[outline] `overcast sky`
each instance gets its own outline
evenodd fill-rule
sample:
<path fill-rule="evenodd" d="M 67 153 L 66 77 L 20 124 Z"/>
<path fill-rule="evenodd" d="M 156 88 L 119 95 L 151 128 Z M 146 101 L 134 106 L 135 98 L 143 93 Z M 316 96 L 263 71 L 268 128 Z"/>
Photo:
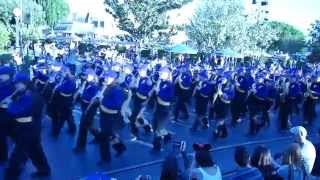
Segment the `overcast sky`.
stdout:
<path fill-rule="evenodd" d="M 318 19 L 320 20 L 320 0 L 269 0 L 270 19 L 275 20 L 281 21 L 295 26 L 299 29 L 306 33 L 311 23 Z M 76 12 L 81 14 L 85 14 L 89 11 L 97 16 L 106 16 L 103 5 L 104 0 L 68 0 L 70 5 L 71 12 Z M 174 12 L 177 22 L 183 23 L 188 22 L 188 20 L 194 11 L 196 6 L 200 0 L 194 0 L 195 2 L 187 5 L 180 10 Z M 247 8 L 253 0 L 244 0 Z M 108 20 L 108 17 L 103 18 Z"/>

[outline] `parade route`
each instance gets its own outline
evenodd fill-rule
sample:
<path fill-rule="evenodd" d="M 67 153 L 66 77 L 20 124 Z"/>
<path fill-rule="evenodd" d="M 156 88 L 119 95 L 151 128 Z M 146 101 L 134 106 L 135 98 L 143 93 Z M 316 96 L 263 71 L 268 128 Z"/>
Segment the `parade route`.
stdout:
<path fill-rule="evenodd" d="M 97 145 L 93 144 L 88 144 L 86 152 L 82 154 L 74 154 L 72 151 L 76 138 L 68 134 L 66 126 L 61 133 L 59 139 L 56 140 L 51 137 L 49 132 L 51 125 L 50 119 L 44 117 L 43 128 L 43 145 L 52 169 L 52 176 L 45 179 L 56 180 L 68 180 L 79 179 L 97 172 L 104 173 L 121 180 L 126 180 L 133 179 L 141 174 L 147 175 L 151 175 L 154 179 L 158 179 L 161 169 L 161 164 L 168 153 L 172 151 L 173 144 L 169 143 L 163 147 L 162 152 L 152 152 L 152 135 L 142 135 L 138 140 L 132 141 L 130 138 L 128 125 L 119 132 L 128 148 L 126 152 L 119 158 L 113 157 L 112 162 L 102 167 L 97 166 L 96 163 L 99 159 L 99 153 Z M 272 120 L 270 126 L 262 129 L 260 133 L 256 136 L 247 136 L 248 126 L 248 122 L 246 120 L 233 129 L 229 124 L 229 136 L 225 139 L 214 140 L 211 135 L 212 131 L 212 126 L 207 130 L 202 130 L 198 132 L 190 132 L 189 128 L 194 116 L 192 114 L 188 122 L 170 123 L 168 129 L 176 134 L 173 137 L 173 142 L 184 140 L 187 141 L 188 146 L 187 148 L 188 156 L 191 157 L 192 153 L 192 143 L 203 143 L 210 142 L 213 146 L 212 154 L 215 161 L 222 169 L 223 174 L 228 175 L 236 168 L 233 158 L 234 147 L 241 145 L 245 145 L 251 152 L 257 145 L 265 145 L 270 148 L 273 154 L 281 152 L 286 149 L 292 140 L 291 135 L 287 132 L 278 132 L 275 112 L 271 112 L 270 116 Z M 25 171 L 20 178 L 25 180 L 30 179 L 30 175 L 34 170 L 30 162 L 28 162 Z M 314 135 L 320 123 L 317 123 L 309 133 L 313 142 L 319 141 Z M 74 111 L 75 122 L 79 123 L 79 117 L 81 113 L 76 107 Z M 299 124 L 300 115 L 293 118 L 293 124 Z M 3 177 L 4 164 L 0 165 L 0 176 Z M 151 113 L 149 111 L 144 115 L 150 120 Z M 182 162 L 180 157 L 179 161 L 181 169 L 183 167 Z M 90 136 L 89 141 L 93 138 Z"/>

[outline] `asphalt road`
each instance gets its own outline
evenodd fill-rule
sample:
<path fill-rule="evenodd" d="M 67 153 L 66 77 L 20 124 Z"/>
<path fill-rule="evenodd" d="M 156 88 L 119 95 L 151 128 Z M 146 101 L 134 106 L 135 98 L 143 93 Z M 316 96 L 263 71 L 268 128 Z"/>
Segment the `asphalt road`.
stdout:
<path fill-rule="evenodd" d="M 151 151 L 152 147 L 152 136 L 144 136 L 136 141 L 131 141 L 130 138 L 128 126 L 119 132 L 128 148 L 128 150 L 119 158 L 114 157 L 111 163 L 103 167 L 96 166 L 96 163 L 99 159 L 99 154 L 98 147 L 93 144 L 89 144 L 85 153 L 77 155 L 72 152 L 72 148 L 75 142 L 75 137 L 68 135 L 66 126 L 62 131 L 58 140 L 51 138 L 49 132 L 51 124 L 50 119 L 44 117 L 42 142 L 50 164 L 52 168 L 52 176 L 45 179 L 60 180 L 68 180 L 77 179 L 100 172 L 103 172 L 121 180 L 129 180 L 133 179 L 140 174 L 150 174 L 155 179 L 159 178 L 161 170 L 161 163 L 168 153 L 172 151 L 173 143 L 168 143 L 161 152 L 157 153 Z M 233 158 L 233 152 L 235 147 L 241 144 L 245 145 L 251 150 L 258 145 L 265 144 L 275 153 L 282 152 L 292 140 L 288 132 L 281 132 L 277 131 L 276 112 L 270 113 L 272 119 L 270 127 L 262 129 L 258 135 L 253 137 L 247 135 L 248 129 L 248 124 L 247 120 L 241 123 L 235 129 L 228 125 L 229 135 L 226 139 L 213 140 L 212 135 L 213 127 L 211 127 L 207 130 L 200 131 L 192 134 L 189 130 L 190 125 L 194 117 L 194 113 L 186 123 L 169 123 L 168 128 L 173 134 L 173 141 L 186 140 L 188 145 L 187 152 L 192 154 L 192 149 L 191 145 L 194 143 L 211 143 L 214 149 L 212 153 L 214 160 L 220 167 L 223 173 L 228 173 L 236 168 Z M 29 160 L 21 177 L 24 180 L 30 179 L 30 173 L 36 171 Z M 309 131 L 313 142 L 318 142 L 314 135 L 319 125 L 319 119 Z M 81 113 L 77 106 L 74 111 L 75 119 L 78 125 Z M 293 124 L 298 125 L 302 121 L 300 116 L 293 117 Z M 151 119 L 152 113 L 149 109 L 144 116 L 148 119 Z M 0 165 L 0 177 L 3 177 L 4 165 Z M 319 111 L 319 107 L 316 109 Z"/>

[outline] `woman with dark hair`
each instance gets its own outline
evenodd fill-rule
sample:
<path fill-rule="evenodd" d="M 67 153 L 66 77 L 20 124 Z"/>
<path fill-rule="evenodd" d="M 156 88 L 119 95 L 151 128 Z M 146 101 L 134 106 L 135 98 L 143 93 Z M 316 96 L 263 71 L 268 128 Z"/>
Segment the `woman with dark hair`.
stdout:
<path fill-rule="evenodd" d="M 262 176 L 260 172 L 257 168 L 251 166 L 250 161 L 250 155 L 246 147 L 242 146 L 238 146 L 235 150 L 234 157 L 236 163 L 238 167 L 234 174 L 226 178 L 226 179 L 233 180 L 258 180 L 262 179 Z"/>
<path fill-rule="evenodd" d="M 174 143 L 173 149 L 174 147 L 173 152 L 170 153 L 165 159 L 162 165 L 162 169 L 161 173 L 160 180 L 185 180 L 187 179 L 186 172 L 189 172 L 190 164 L 190 162 L 187 156 L 186 149 L 186 142 L 182 141 L 175 144 Z M 181 154 L 184 166 L 184 169 L 180 168 L 179 165 L 177 157 L 178 154 Z"/>
<path fill-rule="evenodd" d="M 191 179 L 194 180 L 221 180 L 222 178 L 221 172 L 219 166 L 214 163 L 214 161 L 213 161 L 209 151 L 203 150 L 199 150 L 201 151 L 197 151 L 195 155 L 195 164 L 194 164 L 196 168 L 191 171 Z"/>
<path fill-rule="evenodd" d="M 178 180 L 178 164 L 177 159 L 174 155 L 170 154 L 172 155 L 167 156 L 162 166 L 161 177 L 160 175 L 160 180 Z"/>
<path fill-rule="evenodd" d="M 251 161 L 253 166 L 259 169 L 265 180 L 272 180 L 283 179 L 278 175 L 277 171 L 277 167 L 273 164 L 273 161 L 271 155 L 271 151 L 267 148 L 263 146 L 260 146 L 255 149 L 255 150 L 252 157 L 252 161 Z"/>

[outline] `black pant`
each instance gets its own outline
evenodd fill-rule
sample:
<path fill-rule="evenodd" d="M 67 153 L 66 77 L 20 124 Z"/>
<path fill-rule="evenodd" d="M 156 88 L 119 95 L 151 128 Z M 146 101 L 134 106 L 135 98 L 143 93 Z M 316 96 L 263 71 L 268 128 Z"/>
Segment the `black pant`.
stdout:
<path fill-rule="evenodd" d="M 185 114 L 187 120 L 189 116 L 187 106 L 187 102 L 179 98 L 178 97 L 176 104 L 174 112 L 174 120 L 177 120 L 179 117 L 180 110 L 181 111 Z"/>
<path fill-rule="evenodd" d="M 47 159 L 45 155 L 39 138 L 33 137 L 32 138 L 27 135 L 24 137 L 19 137 L 24 141 L 18 140 L 16 143 L 13 151 L 9 160 L 8 168 L 6 170 L 5 175 L 5 179 L 10 180 L 18 179 L 20 175 L 24 165 L 29 158 L 32 162 L 32 164 L 36 167 L 38 172 L 44 173 L 48 173 L 51 171 Z"/>
<path fill-rule="evenodd" d="M 120 120 L 121 119 L 121 115 L 119 113 L 115 114 L 111 114 L 100 111 L 100 125 L 101 131 L 98 136 L 98 139 L 100 151 L 100 156 L 102 160 L 106 161 L 110 161 L 111 159 L 110 145 L 112 138 L 114 135 L 114 128 L 115 122 Z"/>
<path fill-rule="evenodd" d="M 0 162 L 2 162 L 8 160 L 8 149 L 7 138 L 9 134 L 10 129 L 9 122 L 9 117 L 7 111 L 6 113 L 6 109 L 0 108 Z"/>
<path fill-rule="evenodd" d="M 70 132 L 75 132 L 76 128 L 76 125 L 75 125 L 72 113 L 72 106 L 71 101 L 72 103 L 72 97 L 65 97 L 57 93 L 55 96 L 53 103 L 53 111 L 54 113 L 52 119 L 52 134 L 55 136 L 59 136 L 61 130 L 65 122 L 67 122 L 69 129 Z"/>
<path fill-rule="evenodd" d="M 278 119 L 279 123 L 279 126 L 280 130 L 284 130 L 288 129 L 288 123 L 290 111 L 290 109 L 289 105 L 287 101 L 282 101 L 284 100 L 280 101 L 279 101 L 278 105 L 279 109 Z"/>
<path fill-rule="evenodd" d="M 135 123 L 136 123 L 137 116 L 138 116 L 142 108 L 145 101 L 146 100 L 143 100 L 136 96 L 134 96 L 132 109 L 132 113 L 130 117 L 129 116 L 130 123 L 131 133 L 135 135 L 139 134 L 138 133 L 138 129 Z"/>
<path fill-rule="evenodd" d="M 236 91 L 236 95 L 235 99 L 232 100 L 230 108 L 231 112 L 232 119 L 232 123 L 234 124 L 238 123 L 236 121 L 243 116 L 246 112 L 246 99 L 247 93 L 243 93 Z"/>
<path fill-rule="evenodd" d="M 80 125 L 78 135 L 77 141 L 77 145 L 76 146 L 80 148 L 85 148 L 87 141 L 87 136 L 89 128 L 91 127 L 94 121 L 94 117 L 96 113 L 98 106 L 97 104 L 92 105 L 87 111 L 88 104 L 83 102 L 82 103 L 81 105 L 82 109 L 82 113 L 80 121 Z"/>
<path fill-rule="evenodd" d="M 307 124 L 311 125 L 316 117 L 316 100 L 312 99 L 311 97 L 307 97 L 304 102 L 303 105 L 303 115 L 305 123 L 309 123 Z"/>
<path fill-rule="evenodd" d="M 195 118 L 194 122 L 192 126 L 192 129 L 195 130 L 199 127 L 200 124 L 202 124 L 204 125 L 208 123 L 207 117 L 208 106 L 209 98 L 203 97 L 201 95 L 197 95 L 195 101 L 196 119 Z"/>
<path fill-rule="evenodd" d="M 156 110 L 155 110 L 152 123 L 153 123 L 153 128 L 155 131 L 156 133 L 159 129 L 160 130 L 165 128 L 166 121 L 167 122 L 170 115 L 170 107 L 168 106 L 163 106 L 157 103 L 156 106 Z"/>

